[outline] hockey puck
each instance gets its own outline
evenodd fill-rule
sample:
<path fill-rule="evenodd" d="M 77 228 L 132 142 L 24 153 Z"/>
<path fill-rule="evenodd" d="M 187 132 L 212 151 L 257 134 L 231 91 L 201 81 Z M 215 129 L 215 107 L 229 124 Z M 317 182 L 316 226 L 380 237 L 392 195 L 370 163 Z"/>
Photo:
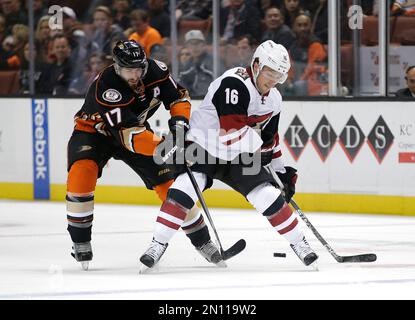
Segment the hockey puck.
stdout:
<path fill-rule="evenodd" d="M 276 252 L 272 255 L 275 257 L 281 257 L 285 258 L 286 257 L 286 253 L 278 253 Z"/>

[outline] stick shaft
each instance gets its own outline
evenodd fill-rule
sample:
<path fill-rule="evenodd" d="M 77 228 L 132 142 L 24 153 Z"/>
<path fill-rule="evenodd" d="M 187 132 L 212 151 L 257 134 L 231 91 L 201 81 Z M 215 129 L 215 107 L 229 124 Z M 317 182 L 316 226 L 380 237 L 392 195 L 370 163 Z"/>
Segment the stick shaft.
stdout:
<path fill-rule="evenodd" d="M 190 168 L 186 165 L 185 164 L 186 170 L 186 171 L 189 177 L 198 197 L 198 199 L 213 230 L 215 237 L 220 249 L 220 251 L 223 257 L 223 255 L 224 251 L 222 245 L 215 227 L 211 216 L 205 201 L 203 197 L 202 193 L 199 188 L 192 172 Z"/>
<path fill-rule="evenodd" d="M 342 260 L 340 256 L 336 254 L 329 244 L 327 242 L 320 234 L 312 224 L 301 210 L 297 204 L 293 199 L 292 200 L 291 198 L 290 203 L 294 208 L 310 230 L 311 230 L 316 237 L 323 245 L 336 260 L 338 261 Z M 278 176 L 270 166 L 266 167 L 278 185 L 280 186 L 281 190 L 283 190 L 283 185 L 281 181 Z"/>
<path fill-rule="evenodd" d="M 333 257 L 336 261 L 340 263 L 347 262 L 374 262 L 377 258 L 375 254 L 365 254 L 350 256 L 341 256 L 337 254 L 334 250 L 321 235 L 317 230 L 311 223 L 293 199 L 291 199 L 290 203 L 297 212 L 298 214 L 305 223 L 308 228 L 312 231 L 315 236 Z M 281 181 L 278 176 L 270 166 L 269 164 L 266 168 L 270 173 L 273 177 L 276 182 L 280 187 L 283 191 L 283 185 Z"/>

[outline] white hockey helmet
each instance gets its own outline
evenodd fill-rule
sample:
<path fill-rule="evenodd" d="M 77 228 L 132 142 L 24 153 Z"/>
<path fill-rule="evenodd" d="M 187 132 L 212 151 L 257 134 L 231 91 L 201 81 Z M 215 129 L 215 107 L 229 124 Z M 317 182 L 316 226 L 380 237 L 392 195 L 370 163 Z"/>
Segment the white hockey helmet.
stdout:
<path fill-rule="evenodd" d="M 255 62 L 259 62 L 259 71 L 261 71 L 264 66 L 266 66 L 282 74 L 282 77 L 277 82 L 281 84 L 285 82 L 288 76 L 288 72 L 291 66 L 289 54 L 284 46 L 280 44 L 277 44 L 271 40 L 267 40 L 259 45 L 254 53 L 251 63 L 251 67 L 253 74 L 255 82 L 256 83 L 259 72 L 255 74 L 253 66 Z"/>

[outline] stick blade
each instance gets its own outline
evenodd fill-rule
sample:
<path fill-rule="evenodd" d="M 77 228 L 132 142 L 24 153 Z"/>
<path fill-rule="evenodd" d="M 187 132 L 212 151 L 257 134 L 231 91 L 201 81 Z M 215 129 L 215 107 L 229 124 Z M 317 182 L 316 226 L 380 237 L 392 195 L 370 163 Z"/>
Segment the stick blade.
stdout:
<path fill-rule="evenodd" d="M 243 239 L 241 239 L 238 241 L 232 246 L 227 250 L 223 251 L 222 255 L 223 259 L 223 260 L 227 260 L 238 254 L 245 249 L 246 245 L 246 241 Z"/>
<path fill-rule="evenodd" d="M 376 254 L 361 254 L 363 255 L 345 256 L 340 257 L 341 259 L 342 260 L 338 262 L 349 263 L 356 263 L 369 262 L 373 262 L 377 260 L 377 258 Z"/>

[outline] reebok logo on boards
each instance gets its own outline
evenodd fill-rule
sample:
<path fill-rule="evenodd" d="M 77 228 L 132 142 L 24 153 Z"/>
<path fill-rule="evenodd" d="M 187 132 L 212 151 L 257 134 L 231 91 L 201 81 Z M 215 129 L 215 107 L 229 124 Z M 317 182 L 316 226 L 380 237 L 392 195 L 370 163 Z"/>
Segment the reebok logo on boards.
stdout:
<path fill-rule="evenodd" d="M 33 142 L 33 151 L 34 173 L 34 199 L 49 199 L 49 163 L 48 140 L 48 122 L 47 101 L 44 99 L 32 99 L 32 110 Z"/>

